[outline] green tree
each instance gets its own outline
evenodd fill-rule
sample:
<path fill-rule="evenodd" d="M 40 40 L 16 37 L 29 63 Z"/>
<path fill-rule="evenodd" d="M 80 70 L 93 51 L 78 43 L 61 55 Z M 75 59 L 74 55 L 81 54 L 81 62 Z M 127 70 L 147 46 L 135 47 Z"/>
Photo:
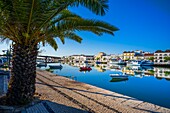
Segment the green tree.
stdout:
<path fill-rule="evenodd" d="M 89 31 L 99 36 L 105 33 L 113 35 L 115 34 L 113 32 L 119 29 L 109 24 L 102 21 L 93 20 L 81 18 L 80 16 L 73 13 L 68 10 L 68 7 L 77 7 L 80 5 L 84 6 L 90 10 L 94 13 L 98 15 L 104 15 L 108 8 L 107 4 L 108 0 L 0 0 L 0 37 L 1 41 L 10 40 L 14 42 L 13 47 L 13 56 L 11 74 L 11 78 L 9 83 L 8 90 L 6 95 L 7 103 L 11 105 L 15 105 L 26 104 L 32 101 L 35 90 L 36 66 L 36 59 L 37 57 L 39 44 L 45 45 L 48 44 L 56 50 L 58 49 L 57 43 L 55 39 L 59 38 L 64 45 L 66 38 L 73 40 L 80 43 L 83 39 L 75 33 L 78 31 Z"/>
<path fill-rule="evenodd" d="M 170 61 L 170 57 L 164 57 L 165 62 L 166 61 Z"/>
<path fill-rule="evenodd" d="M 154 57 L 149 57 L 148 60 L 151 60 L 153 62 L 154 61 Z"/>

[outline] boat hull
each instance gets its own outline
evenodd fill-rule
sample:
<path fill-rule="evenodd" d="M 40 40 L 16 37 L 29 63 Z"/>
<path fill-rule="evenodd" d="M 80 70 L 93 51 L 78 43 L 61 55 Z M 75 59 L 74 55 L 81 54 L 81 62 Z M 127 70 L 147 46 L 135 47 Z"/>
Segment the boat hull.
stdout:
<path fill-rule="evenodd" d="M 50 69 L 62 69 L 62 65 L 56 65 L 58 66 L 53 65 L 55 66 L 49 65 Z"/>
<path fill-rule="evenodd" d="M 109 81 L 112 82 L 118 82 L 127 81 L 129 79 L 127 78 L 113 78 Z"/>

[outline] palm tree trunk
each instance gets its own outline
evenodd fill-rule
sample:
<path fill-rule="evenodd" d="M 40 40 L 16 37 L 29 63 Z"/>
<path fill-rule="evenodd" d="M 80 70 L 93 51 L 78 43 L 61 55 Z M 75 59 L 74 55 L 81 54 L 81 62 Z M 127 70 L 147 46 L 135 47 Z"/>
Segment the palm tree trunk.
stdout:
<path fill-rule="evenodd" d="M 38 52 L 37 46 L 34 47 L 15 44 L 13 47 L 13 56 L 12 63 L 11 76 L 8 88 L 7 95 L 6 93 L 7 100 L 7 104 L 12 105 L 21 105 L 26 104 L 32 101 L 35 91 L 35 87 L 36 69 L 36 60 Z"/>

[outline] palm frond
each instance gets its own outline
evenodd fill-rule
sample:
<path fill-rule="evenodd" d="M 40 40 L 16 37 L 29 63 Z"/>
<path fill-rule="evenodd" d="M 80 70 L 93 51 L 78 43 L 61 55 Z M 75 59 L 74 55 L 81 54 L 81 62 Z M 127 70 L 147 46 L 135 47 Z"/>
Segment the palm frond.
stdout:
<path fill-rule="evenodd" d="M 74 1 L 72 5 L 70 6 L 77 6 L 81 5 L 86 7 L 94 13 L 98 15 L 105 15 L 105 14 L 108 9 L 108 3 L 107 5 L 108 1 L 109 0 L 71 0 Z"/>
<path fill-rule="evenodd" d="M 118 30 L 118 28 L 105 22 L 101 21 L 94 20 L 84 19 L 78 15 L 71 12 L 67 9 L 69 6 L 74 7 L 81 5 L 87 8 L 93 12 L 98 15 L 104 15 L 105 13 L 108 9 L 108 0 L 1 0 L 0 3 L 0 36 L 2 36 L 11 40 L 17 44 L 32 45 L 36 45 L 41 42 L 44 44 L 47 43 L 54 46 L 54 49 L 58 48 L 57 43 L 54 43 L 55 39 L 56 38 L 60 39 L 63 44 L 65 44 L 65 38 L 67 38 L 75 41 L 80 43 L 83 39 L 76 34 L 79 31 L 88 31 L 100 36 L 106 33 L 114 36 L 114 32 Z"/>
<path fill-rule="evenodd" d="M 47 38 L 46 41 L 48 44 L 56 50 L 58 49 L 58 46 L 54 38 Z"/>

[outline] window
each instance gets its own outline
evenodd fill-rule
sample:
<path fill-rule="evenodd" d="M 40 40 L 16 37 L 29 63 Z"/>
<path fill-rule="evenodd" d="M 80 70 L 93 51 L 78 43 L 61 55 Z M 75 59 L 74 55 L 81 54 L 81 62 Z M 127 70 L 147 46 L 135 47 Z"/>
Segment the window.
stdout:
<path fill-rule="evenodd" d="M 154 59 L 157 59 L 157 57 L 154 57 Z"/>

